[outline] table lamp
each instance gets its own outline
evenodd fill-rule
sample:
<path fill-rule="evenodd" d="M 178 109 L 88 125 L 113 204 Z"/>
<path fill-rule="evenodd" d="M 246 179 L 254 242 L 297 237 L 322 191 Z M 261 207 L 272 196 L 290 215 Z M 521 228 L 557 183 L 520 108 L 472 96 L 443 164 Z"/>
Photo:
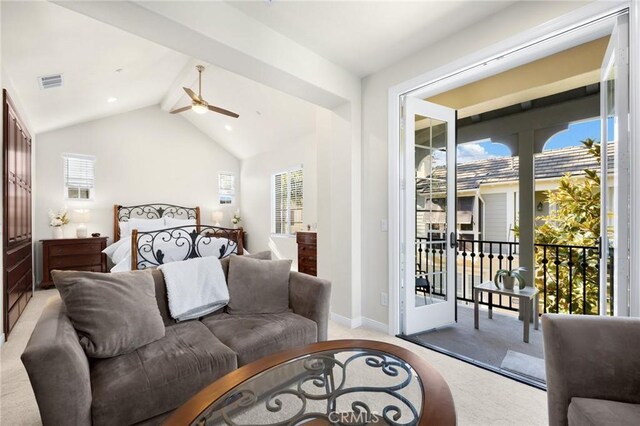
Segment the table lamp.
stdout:
<path fill-rule="evenodd" d="M 75 210 L 72 215 L 72 219 L 74 223 L 78 223 L 76 230 L 76 234 L 77 238 L 87 238 L 87 229 L 86 225 L 90 220 L 90 211 L 86 209 L 80 210 Z"/>
<path fill-rule="evenodd" d="M 213 211 L 212 214 L 212 219 L 214 223 L 215 226 L 220 226 L 220 223 L 223 219 L 223 212 L 221 211 Z"/>

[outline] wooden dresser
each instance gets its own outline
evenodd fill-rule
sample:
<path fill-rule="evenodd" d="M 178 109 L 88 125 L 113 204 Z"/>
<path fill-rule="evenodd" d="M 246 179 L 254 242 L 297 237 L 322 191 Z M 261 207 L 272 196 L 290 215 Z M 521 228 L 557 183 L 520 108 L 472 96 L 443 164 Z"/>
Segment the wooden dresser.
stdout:
<path fill-rule="evenodd" d="M 61 270 L 73 270 L 103 272 L 107 272 L 107 266 L 106 255 L 100 253 L 107 247 L 107 237 L 92 237 L 88 238 L 76 238 L 54 239 L 41 240 L 43 247 L 43 279 L 40 285 L 42 289 L 50 287 L 54 284 L 51 277 L 51 271 L 56 269 Z"/>
<path fill-rule="evenodd" d="M 317 276 L 317 232 L 297 232 L 296 237 L 298 248 L 298 271 L 310 275 Z"/>

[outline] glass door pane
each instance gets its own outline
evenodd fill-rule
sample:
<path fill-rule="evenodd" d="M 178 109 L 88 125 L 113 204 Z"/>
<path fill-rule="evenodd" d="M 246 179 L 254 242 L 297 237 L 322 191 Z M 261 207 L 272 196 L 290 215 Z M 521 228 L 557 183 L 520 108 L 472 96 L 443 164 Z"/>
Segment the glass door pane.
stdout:
<path fill-rule="evenodd" d="M 415 245 L 416 266 L 415 281 L 415 306 L 421 306 L 431 303 L 438 303 L 447 300 L 446 252 L 447 234 L 447 154 L 446 144 L 447 130 L 447 123 L 438 119 L 415 115 L 415 142 L 414 146 L 415 164 L 415 196 L 416 200 L 415 221 L 416 230 Z"/>
<path fill-rule="evenodd" d="M 403 181 L 407 183 L 403 189 L 402 220 L 402 275 L 401 283 L 403 291 L 403 332 L 409 335 L 455 322 L 455 248 L 449 244 L 450 232 L 455 230 L 455 110 L 443 107 L 414 98 L 406 98 L 403 121 L 404 134 L 403 153 Z"/>

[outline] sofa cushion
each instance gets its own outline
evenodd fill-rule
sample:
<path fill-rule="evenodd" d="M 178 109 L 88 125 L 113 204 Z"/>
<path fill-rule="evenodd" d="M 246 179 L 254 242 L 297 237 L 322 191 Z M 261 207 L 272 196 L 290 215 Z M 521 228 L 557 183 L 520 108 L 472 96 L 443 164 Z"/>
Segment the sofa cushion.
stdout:
<path fill-rule="evenodd" d="M 576 426 L 617 425 L 615 426 L 632 426 L 640 424 L 640 404 L 625 403 L 621 402 L 599 399 L 583 398 L 573 397 L 568 409 L 568 424 Z"/>
<path fill-rule="evenodd" d="M 79 271 L 52 271 L 53 279 L 63 301 L 70 319 L 79 336 L 81 345 L 89 357 L 106 358 L 128 353 L 140 347 L 163 337 L 166 331 L 156 302 L 154 283 L 151 273 L 144 271 L 137 271 L 113 273 L 102 273 Z"/>
<path fill-rule="evenodd" d="M 239 367 L 270 354 L 316 342 L 317 338 L 317 330 L 315 322 L 291 312 L 271 314 L 231 315 L 227 313 L 216 313 L 206 317 L 201 320 L 221 342 L 230 348 L 237 354 Z"/>
<path fill-rule="evenodd" d="M 227 283 L 229 291 L 229 302 L 226 307 L 226 311 L 231 314 L 260 314 L 281 313 L 289 310 L 289 278 L 292 260 L 264 260 L 254 259 L 242 256 L 235 256 L 230 258 L 229 272 Z"/>
<path fill-rule="evenodd" d="M 166 327 L 166 337 L 142 347 L 131 353 L 113 358 L 93 360 L 91 364 L 92 406 L 93 425 L 106 425 L 133 424 L 175 409 L 211 382 L 237 368 L 236 354 L 222 343 L 200 321 L 190 321 Z"/>
<path fill-rule="evenodd" d="M 251 258 L 263 260 L 270 260 L 272 259 L 270 250 L 259 252 L 254 254 L 242 255 L 247 258 Z M 230 259 L 237 255 L 233 254 L 233 255 L 221 259 L 221 265 L 226 278 L 228 278 Z"/>
<path fill-rule="evenodd" d="M 163 274 L 159 269 L 155 268 L 150 270 L 151 271 L 155 286 L 155 295 L 158 307 L 165 326 L 169 326 L 177 322 L 171 317 L 168 305 L 167 292 Z M 264 251 L 246 256 L 248 258 L 254 258 L 264 260 L 271 260 L 271 251 Z M 228 276 L 229 264 L 230 257 L 227 257 L 220 260 L 225 276 L 225 280 Z M 220 308 L 221 312 L 224 308 Z"/>

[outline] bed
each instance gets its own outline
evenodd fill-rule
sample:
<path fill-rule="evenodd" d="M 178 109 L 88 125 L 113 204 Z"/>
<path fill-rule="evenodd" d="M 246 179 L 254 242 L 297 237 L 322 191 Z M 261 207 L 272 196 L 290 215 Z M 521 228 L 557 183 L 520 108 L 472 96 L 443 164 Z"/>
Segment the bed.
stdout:
<path fill-rule="evenodd" d="M 154 268 L 165 263 L 201 257 L 215 256 L 220 259 L 236 254 L 241 255 L 245 252 L 243 248 L 242 228 L 233 229 L 201 224 L 200 207 L 186 207 L 169 204 L 161 203 L 157 204 L 145 204 L 126 206 L 114 205 L 114 242 L 103 251 L 110 259 L 113 265 L 111 272 Z"/>

